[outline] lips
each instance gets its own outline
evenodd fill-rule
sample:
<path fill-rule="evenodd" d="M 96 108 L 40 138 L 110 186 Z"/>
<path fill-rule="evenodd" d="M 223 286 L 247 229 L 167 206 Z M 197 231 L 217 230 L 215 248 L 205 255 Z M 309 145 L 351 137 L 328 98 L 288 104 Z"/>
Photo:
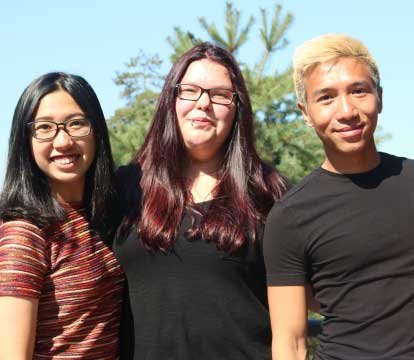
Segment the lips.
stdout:
<path fill-rule="evenodd" d="M 339 129 L 336 129 L 335 132 L 336 132 L 342 137 L 350 137 L 359 136 L 362 132 L 364 125 L 362 124 L 354 126 L 345 126 Z"/>
<path fill-rule="evenodd" d="M 214 122 L 207 118 L 203 117 L 194 117 L 190 119 L 192 127 L 203 127 L 210 126 L 214 124 Z"/>

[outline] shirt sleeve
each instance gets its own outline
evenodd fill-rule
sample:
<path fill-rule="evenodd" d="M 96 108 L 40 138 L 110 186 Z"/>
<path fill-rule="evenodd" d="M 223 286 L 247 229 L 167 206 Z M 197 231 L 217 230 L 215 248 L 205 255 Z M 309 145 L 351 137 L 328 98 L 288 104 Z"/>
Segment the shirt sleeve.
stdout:
<path fill-rule="evenodd" d="M 293 211 L 288 208 L 284 207 L 282 203 L 275 203 L 267 219 L 264 235 L 263 244 L 263 249 L 267 275 L 267 282 L 268 286 L 286 286 L 305 285 L 307 282 L 305 249 L 303 235 L 301 238 L 298 233 L 298 227 L 295 220 Z"/>
<path fill-rule="evenodd" d="M 25 296 L 33 298 L 38 298 L 40 297 L 44 276 L 48 267 L 47 264 L 47 251 L 46 242 L 40 230 L 33 224 L 23 221 L 11 221 L 0 224 L 0 296 Z"/>

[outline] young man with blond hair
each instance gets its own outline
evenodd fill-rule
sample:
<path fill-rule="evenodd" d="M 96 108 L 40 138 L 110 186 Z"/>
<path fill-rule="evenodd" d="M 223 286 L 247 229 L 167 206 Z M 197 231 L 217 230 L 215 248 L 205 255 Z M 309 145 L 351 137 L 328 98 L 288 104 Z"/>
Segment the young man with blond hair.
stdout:
<path fill-rule="evenodd" d="M 314 359 L 352 360 L 357 359 L 371 360 L 414 359 L 414 333 L 412 327 L 414 314 L 414 161 L 376 151 L 374 133 L 382 106 L 382 91 L 377 64 L 363 43 L 348 36 L 328 34 L 315 38 L 298 47 L 293 60 L 295 84 L 299 107 L 307 124 L 313 127 L 323 144 L 326 156 L 322 165 L 289 191 L 281 201 L 275 204 L 268 218 L 264 241 L 264 252 L 267 270 L 268 292 L 273 335 L 273 355 L 276 360 L 306 359 L 306 339 L 307 311 L 306 288 L 309 283 L 314 290 L 314 297 L 320 304 L 320 311 L 324 318 L 319 343 Z"/>

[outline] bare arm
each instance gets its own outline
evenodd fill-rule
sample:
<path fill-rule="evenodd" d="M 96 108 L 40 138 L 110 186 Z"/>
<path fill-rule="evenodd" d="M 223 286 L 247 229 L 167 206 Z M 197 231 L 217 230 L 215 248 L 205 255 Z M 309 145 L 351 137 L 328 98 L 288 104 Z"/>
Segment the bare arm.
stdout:
<path fill-rule="evenodd" d="M 38 300 L 33 298 L 8 296 L 0 296 L 0 360 L 31 360 L 34 346 L 36 327 Z"/>
<path fill-rule="evenodd" d="M 305 286 L 277 286 L 273 287 L 268 287 L 268 297 L 273 337 L 272 344 L 272 354 L 274 360 L 303 360 L 307 358 L 306 340 L 307 322 L 307 311 L 306 290 Z"/>

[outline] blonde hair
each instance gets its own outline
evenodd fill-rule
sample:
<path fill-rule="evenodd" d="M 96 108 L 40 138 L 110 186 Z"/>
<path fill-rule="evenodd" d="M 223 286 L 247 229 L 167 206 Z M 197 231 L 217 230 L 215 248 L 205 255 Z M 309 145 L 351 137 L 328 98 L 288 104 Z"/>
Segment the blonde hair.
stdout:
<path fill-rule="evenodd" d="M 293 59 L 293 76 L 296 94 L 299 102 L 306 105 L 306 100 L 305 77 L 308 72 L 321 63 L 331 61 L 343 57 L 350 57 L 358 59 L 367 65 L 370 72 L 372 81 L 377 89 L 380 87 L 380 77 L 378 67 L 375 60 L 365 45 L 360 41 L 346 35 L 338 34 L 325 34 L 312 39 L 305 42 L 296 49 Z"/>

